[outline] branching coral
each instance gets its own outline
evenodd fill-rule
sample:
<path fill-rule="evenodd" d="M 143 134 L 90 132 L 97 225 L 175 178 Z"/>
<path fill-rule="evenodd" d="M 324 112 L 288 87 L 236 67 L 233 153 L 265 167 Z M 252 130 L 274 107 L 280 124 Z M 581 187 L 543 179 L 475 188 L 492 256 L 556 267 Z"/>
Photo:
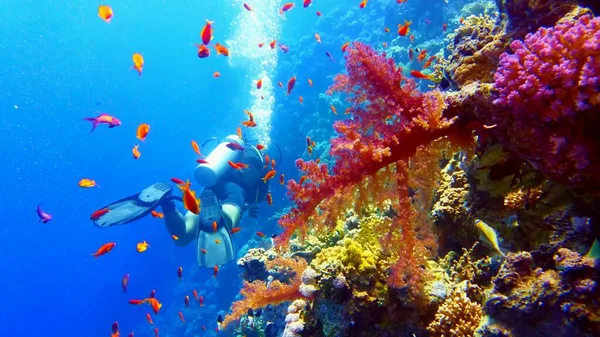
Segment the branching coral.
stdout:
<path fill-rule="evenodd" d="M 438 337 L 451 336 L 472 337 L 478 326 L 482 317 L 482 306 L 470 300 L 464 292 L 457 291 L 450 295 L 446 300 L 439 308 L 435 316 L 435 320 L 431 322 L 427 329 L 432 335 Z"/>
<path fill-rule="evenodd" d="M 301 283 L 301 275 L 308 264 L 302 259 L 287 259 L 282 257 L 278 257 L 271 261 L 267 261 L 267 268 L 270 269 L 277 267 L 290 274 L 290 279 L 289 283 L 285 283 L 275 280 L 267 284 L 263 281 L 258 280 L 250 282 L 245 281 L 243 287 L 239 293 L 244 298 L 233 303 L 230 310 L 232 312 L 226 316 L 221 326 L 223 329 L 232 322 L 237 320 L 243 315 L 247 313 L 248 309 L 256 309 L 264 307 L 270 304 L 275 305 L 283 302 L 297 299 L 302 297 L 299 291 Z"/>
<path fill-rule="evenodd" d="M 497 124 L 497 130 L 493 130 L 510 149 L 549 177 L 563 184 L 588 191 L 600 188 L 600 146 L 596 135 L 600 122 L 598 115 L 600 107 L 600 19 L 583 16 L 577 20 L 566 20 L 551 28 L 541 28 L 536 32 L 527 36 L 524 41 L 514 41 L 511 45 L 514 54 L 502 54 L 494 85 L 498 93 L 494 102 L 501 110 L 481 111 L 480 115 L 491 124 Z"/>

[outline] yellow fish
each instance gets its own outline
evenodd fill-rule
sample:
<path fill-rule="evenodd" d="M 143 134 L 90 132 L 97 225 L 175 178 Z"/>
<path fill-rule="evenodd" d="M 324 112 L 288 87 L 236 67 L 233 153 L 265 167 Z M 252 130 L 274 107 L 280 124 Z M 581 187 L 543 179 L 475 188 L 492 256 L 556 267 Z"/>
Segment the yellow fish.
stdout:
<path fill-rule="evenodd" d="M 499 246 L 497 234 L 495 230 L 484 222 L 478 219 L 476 219 L 474 225 L 478 228 L 495 250 L 503 256 L 505 256 L 505 255 L 501 250 Z"/>
<path fill-rule="evenodd" d="M 99 187 L 94 180 L 89 179 L 85 178 L 79 181 L 78 185 L 83 188 L 88 188 L 96 186 Z"/>
<path fill-rule="evenodd" d="M 136 248 L 139 253 L 143 252 L 147 250 L 149 246 L 149 244 L 144 240 L 143 242 L 137 243 L 137 247 Z"/>

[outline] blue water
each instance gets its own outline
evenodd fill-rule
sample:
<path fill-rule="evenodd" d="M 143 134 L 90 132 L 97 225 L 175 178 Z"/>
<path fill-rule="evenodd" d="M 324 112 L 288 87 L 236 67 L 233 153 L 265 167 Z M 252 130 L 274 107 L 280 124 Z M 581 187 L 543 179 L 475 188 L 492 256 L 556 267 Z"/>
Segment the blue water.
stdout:
<path fill-rule="evenodd" d="M 262 70 L 271 75 L 268 114 L 259 121 L 268 126 L 267 133 L 243 129 L 251 139 L 271 139 L 281 147 L 284 155 L 278 171 L 290 178 L 298 178 L 293 160 L 305 155 L 305 135 L 325 145 L 331 135 L 330 101 L 319 97 L 331 83 L 333 76 L 344 70 L 340 45 L 351 39 L 386 41 L 379 28 L 384 23 L 394 30 L 399 17 L 395 1 L 370 1 L 363 18 L 356 2 L 350 9 L 336 1 L 320 1 L 305 11 L 299 1 L 285 17 L 274 16 L 261 22 L 275 28 L 278 40 L 291 48 L 287 55 L 278 50 L 275 68 L 260 65 L 264 58 L 236 59 L 236 46 L 225 41 L 239 41 L 240 15 L 247 15 L 240 1 L 168 1 L 116 0 L 109 3 L 115 14 L 110 25 L 97 16 L 97 3 L 83 0 L 46 1 L 3 1 L 0 16 L 0 216 L 0 300 L 0 336 L 109 336 L 112 321 L 120 321 L 122 336 L 134 330 L 140 337 L 153 335 L 145 318 L 148 306 L 133 307 L 126 300 L 147 297 L 153 288 L 164 307 L 154 319 L 163 336 L 201 336 L 200 324 L 207 326 L 206 336 L 214 329 L 218 310 L 227 310 L 241 283 L 234 261 L 223 267 L 217 279 L 212 278 L 212 270 L 196 268 L 195 247 L 176 248 L 160 220 L 148 217 L 132 224 L 105 229 L 94 228 L 88 216 L 102 205 L 137 192 L 149 184 L 175 177 L 192 179 L 195 157 L 189 141 L 230 135 L 245 117 L 242 111 L 260 103 L 253 85 Z M 278 232 L 274 215 L 288 205 L 284 187 L 275 182 L 271 187 L 275 205 L 271 208 L 263 202 L 259 219 L 243 219 L 241 227 L 248 228 L 235 237 L 236 247 L 242 247 L 258 229 L 270 234 Z M 200 43 L 199 32 L 207 18 L 215 21 L 215 40 L 230 47 L 231 59 L 213 54 L 207 59 L 198 59 L 194 43 Z M 80 118 L 94 116 L 103 111 L 120 118 L 123 126 L 110 129 L 100 125 L 92 134 L 90 124 Z M 205 299 L 205 307 L 183 310 L 183 297 L 196 288 Z M 293 96 L 286 97 L 276 83 L 285 83 L 293 74 L 299 78 Z M 89 255 L 110 240 L 118 243 L 114 250 L 96 261 Z M 131 54 L 141 52 L 146 60 L 141 79 L 132 68 Z M 139 123 L 147 123 L 152 127 L 145 144 L 134 138 Z M 35 209 L 38 203 L 55 218 L 47 224 L 38 223 Z M 101 188 L 83 189 L 76 185 L 81 178 L 95 179 Z M 244 27 L 248 38 L 270 41 L 270 36 L 253 36 L 257 24 Z M 120 283 L 123 274 L 130 273 L 129 294 L 122 293 Z M 142 254 L 135 251 L 135 244 L 146 239 L 152 247 Z M 183 326 L 176 315 L 181 309 L 195 325 Z M 130 149 L 140 143 L 141 158 L 134 161 Z M 184 280 L 177 280 L 176 269 L 183 265 Z M 314 43 L 314 32 L 319 32 L 324 44 Z M 326 50 L 332 53 L 337 62 L 333 63 L 323 54 Z M 264 0 L 278 9 L 283 2 Z M 326 146 L 320 147 L 316 154 L 326 156 Z M 316 85 L 309 89 L 306 78 L 311 77 Z M 304 95 L 304 106 L 298 104 L 297 95 Z M 221 78 L 214 79 L 213 71 L 221 71 Z M 339 113 L 345 109 L 341 102 L 336 102 Z M 324 13 L 321 19 L 314 14 L 317 9 Z"/>

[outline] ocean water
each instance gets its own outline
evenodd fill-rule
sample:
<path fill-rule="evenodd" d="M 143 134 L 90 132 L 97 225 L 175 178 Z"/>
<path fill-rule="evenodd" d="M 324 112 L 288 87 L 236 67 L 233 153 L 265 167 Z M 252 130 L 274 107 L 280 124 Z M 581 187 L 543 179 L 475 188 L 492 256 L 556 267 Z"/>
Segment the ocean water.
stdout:
<path fill-rule="evenodd" d="M 310 134 L 324 145 L 333 134 L 329 99 L 323 95 L 334 75 L 345 70 L 340 45 L 353 39 L 378 44 L 393 39 L 375 28 L 385 24 L 394 30 L 405 18 L 415 20 L 414 29 L 420 28 L 424 39 L 443 39 L 439 28 L 428 34 L 425 24 L 417 19 L 428 17 L 438 28 L 442 23 L 441 1 L 416 1 L 401 11 L 394 1 L 371 0 L 363 13 L 356 4 L 320 0 L 306 10 L 298 0 L 294 9 L 282 16 L 277 13 L 283 2 L 271 0 L 254 1 L 252 14 L 242 7 L 243 1 L 166 1 L 116 0 L 105 3 L 115 11 L 111 23 L 106 23 L 97 16 L 98 2 L 78 0 L 52 1 L 0 1 L 0 211 L 0 336 L 109 336 L 111 323 L 118 320 L 123 336 L 134 330 L 139 337 L 153 335 L 144 317 L 150 308 L 130 306 L 127 299 L 147 297 L 153 288 L 165 306 L 154 319 L 163 336 L 194 336 L 214 334 L 217 313 L 228 309 L 242 284 L 234 261 L 223 267 L 215 280 L 210 269 L 198 269 L 193 245 L 183 248 L 175 247 L 161 220 L 148 217 L 131 224 L 104 229 L 94 227 L 88 216 L 102 205 L 134 193 L 148 185 L 174 177 L 191 179 L 196 157 L 189 143 L 232 134 L 244 119 L 243 109 L 254 111 L 259 128 L 243 130 L 249 139 L 275 142 L 283 152 L 280 170 L 289 178 L 299 178 L 293 160 L 306 155 L 304 139 Z M 290 205 L 283 186 L 272 183 L 273 207 L 262 204 L 259 219 L 242 219 L 243 230 L 235 239 L 236 247 L 243 247 L 258 229 L 270 235 L 278 232 L 275 215 Z M 223 43 L 231 50 L 231 57 L 215 56 L 199 60 L 194 44 L 200 43 L 199 32 L 207 19 L 214 20 L 214 41 Z M 177 315 L 192 288 L 205 297 L 205 308 L 199 308 L 195 302 L 189 312 L 208 329 L 181 324 Z M 91 125 L 81 118 L 95 116 L 102 111 L 121 119 L 123 125 L 110 129 L 103 124 L 90 134 Z M 110 240 L 118 243 L 113 251 L 95 260 L 90 254 Z M 141 53 L 146 61 L 141 78 L 132 68 L 132 53 Z M 297 79 L 294 95 L 286 96 L 276 82 L 286 83 L 294 75 Z M 135 138 L 137 126 L 145 122 L 152 128 L 144 144 Z M 38 203 L 54 217 L 48 224 L 39 223 L 35 210 Z M 289 53 L 271 49 L 266 45 L 272 38 L 290 47 Z M 76 183 L 83 178 L 94 179 L 100 187 L 82 189 Z M 135 252 L 136 243 L 146 239 L 151 246 L 145 253 Z M 131 274 L 127 295 L 121 291 L 121 277 Z M 142 155 L 137 161 L 131 156 L 131 148 L 139 143 Z M 185 273 L 180 282 L 175 272 L 180 265 Z M 256 91 L 254 83 L 263 77 L 263 89 Z M 324 43 L 315 44 L 314 33 L 319 33 Z M 327 156 L 326 146 L 319 146 L 318 153 Z M 311 89 L 306 83 L 309 77 L 316 83 Z M 218 79 L 211 76 L 216 70 L 222 74 Z M 324 56 L 329 50 L 336 62 Z M 298 103 L 298 95 L 304 96 L 304 105 Z M 338 101 L 338 112 L 345 109 Z M 396 59 L 407 61 L 404 54 Z"/>

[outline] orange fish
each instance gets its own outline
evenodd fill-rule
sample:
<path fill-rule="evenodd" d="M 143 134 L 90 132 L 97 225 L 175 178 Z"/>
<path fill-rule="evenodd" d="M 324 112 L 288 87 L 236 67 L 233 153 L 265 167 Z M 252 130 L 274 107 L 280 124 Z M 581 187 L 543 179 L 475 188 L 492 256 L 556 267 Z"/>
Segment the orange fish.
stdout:
<path fill-rule="evenodd" d="M 283 14 L 283 13 L 288 11 L 294 7 L 294 3 L 286 3 L 286 5 L 285 3 L 281 9 L 280 9 L 279 13 L 282 14 Z"/>
<path fill-rule="evenodd" d="M 159 337 L 159 329 L 158 328 L 154 328 L 155 337 Z"/>
<path fill-rule="evenodd" d="M 109 24 L 113 16 L 113 11 L 111 7 L 106 5 L 102 5 L 98 7 L 98 16 L 103 20 Z"/>
<path fill-rule="evenodd" d="M 343 44 L 341 48 L 341 51 L 344 52 L 346 51 L 349 45 L 349 42 L 347 42 Z"/>
<path fill-rule="evenodd" d="M 141 253 L 147 250 L 147 249 L 150 245 L 145 241 L 141 242 L 136 244 L 136 250 L 140 253 Z"/>
<path fill-rule="evenodd" d="M 398 32 L 399 36 L 405 36 L 409 33 L 410 29 L 410 25 L 412 24 L 412 21 L 408 22 L 410 21 L 405 20 L 405 22 L 402 26 L 402 24 L 398 24 Z"/>
<path fill-rule="evenodd" d="M 241 229 L 241 227 L 235 227 L 231 229 L 231 234 L 234 234 L 240 231 Z"/>
<path fill-rule="evenodd" d="M 271 48 L 271 49 L 275 49 L 276 45 L 276 40 L 274 40 L 270 42 L 269 45 Z"/>
<path fill-rule="evenodd" d="M 187 294 L 184 298 L 184 304 L 187 309 L 189 306 L 189 297 Z"/>
<path fill-rule="evenodd" d="M 417 59 L 420 63 L 421 62 L 424 60 L 427 55 L 427 50 L 423 50 L 418 54 Z"/>
<path fill-rule="evenodd" d="M 259 231 L 258 232 L 257 230 L 256 235 L 262 238 L 266 237 L 265 236 L 265 234 Z"/>
<path fill-rule="evenodd" d="M 205 25 L 202 29 L 200 33 L 200 36 L 204 45 L 208 45 L 212 39 L 212 34 L 213 32 L 212 27 L 213 21 L 206 20 L 206 24 Z"/>
<path fill-rule="evenodd" d="M 180 267 L 178 267 L 177 272 L 178 277 L 181 281 L 182 277 L 183 269 L 180 265 Z"/>
<path fill-rule="evenodd" d="M 262 85 L 262 79 L 259 79 L 256 84 L 257 89 L 261 89 Z"/>
<path fill-rule="evenodd" d="M 100 209 L 93 212 L 90 217 L 90 220 L 95 220 L 99 218 L 110 211 L 109 208 L 102 208 L 104 209 Z"/>
<path fill-rule="evenodd" d="M 362 0 L 359 5 L 360 8 L 363 9 L 365 8 L 367 4 L 367 0 Z"/>
<path fill-rule="evenodd" d="M 312 146 L 308 146 L 307 149 L 307 151 L 308 155 L 312 155 L 313 148 Z"/>
<path fill-rule="evenodd" d="M 180 312 L 182 311 L 178 312 L 178 314 L 183 324 L 184 322 L 185 324 L 185 320 L 182 312 Z"/>
<path fill-rule="evenodd" d="M 259 43 L 258 42 L 258 47 L 261 48 L 265 45 L 264 44 L 263 42 Z"/>
<path fill-rule="evenodd" d="M 207 252 L 207 250 L 202 248 L 202 249 L 199 250 L 204 254 L 208 253 Z"/>
<path fill-rule="evenodd" d="M 413 70 L 411 70 L 410 73 L 410 75 L 414 77 L 419 79 L 423 79 L 432 80 L 430 76 L 424 74 L 419 71 Z"/>
<path fill-rule="evenodd" d="M 218 244 L 222 243 L 221 242 L 219 239 L 215 239 L 215 243 Z"/>
<path fill-rule="evenodd" d="M 306 8 L 309 6 L 310 6 L 312 0 L 304 0 L 303 3 L 303 7 Z"/>
<path fill-rule="evenodd" d="M 215 278 L 217 277 L 219 269 L 219 266 L 217 265 L 215 265 L 213 269 L 213 274 Z M 201 297 L 202 301 L 200 305 L 203 306 L 203 297 Z"/>
<path fill-rule="evenodd" d="M 266 194 L 266 199 L 269 205 L 272 206 L 273 204 L 272 197 L 273 196 L 269 193 Z"/>
<path fill-rule="evenodd" d="M 139 159 L 140 155 L 141 157 L 141 152 L 139 150 L 139 145 L 135 145 L 132 150 L 132 154 L 135 159 Z"/>
<path fill-rule="evenodd" d="M 210 49 L 206 46 L 203 44 L 196 44 L 194 45 L 198 48 L 197 55 L 200 58 L 205 58 L 209 56 L 210 56 Z"/>
<path fill-rule="evenodd" d="M 196 290 L 194 288 L 193 293 L 193 295 L 196 300 L 198 300 L 198 294 Z"/>
<path fill-rule="evenodd" d="M 462 17 L 459 18 L 459 23 L 462 24 L 464 23 L 464 18 Z"/>
<path fill-rule="evenodd" d="M 247 3 L 243 3 L 244 8 L 248 10 L 248 11 L 252 11 L 252 9 Z"/>
<path fill-rule="evenodd" d="M 280 176 L 280 185 L 284 185 L 284 175 L 283 172 Z"/>
<path fill-rule="evenodd" d="M 276 176 L 276 171 L 274 170 L 270 170 L 270 171 L 266 173 L 264 177 L 262 179 L 264 182 L 265 183 L 269 180 Z"/>
<path fill-rule="evenodd" d="M 101 246 L 95 253 L 94 253 L 90 255 L 94 256 L 96 260 L 99 256 L 100 256 L 104 255 L 112 250 L 116 245 L 116 243 L 114 242 L 110 242 Z"/>
<path fill-rule="evenodd" d="M 217 222 L 215 221 L 213 221 L 212 226 L 213 231 L 216 232 L 217 232 L 218 226 Z"/>
<path fill-rule="evenodd" d="M 266 148 L 265 146 L 261 144 L 257 144 L 256 146 L 257 150 L 261 151 L 262 150 Z"/>
<path fill-rule="evenodd" d="M 140 305 L 147 302 L 145 301 L 147 300 L 143 300 L 131 299 L 133 300 L 129 300 L 128 303 L 134 305 Z"/>
<path fill-rule="evenodd" d="M 216 71 L 213 73 L 213 77 L 215 78 L 219 78 L 221 74 L 219 73 L 221 72 Z"/>
<path fill-rule="evenodd" d="M 150 325 L 153 325 L 154 324 L 151 317 L 150 313 L 147 313 L 146 316 L 146 318 Z"/>
<path fill-rule="evenodd" d="M 185 209 L 197 215 L 200 211 L 200 201 L 196 197 L 195 191 L 192 191 L 190 188 L 191 184 L 188 180 L 184 186 L 178 185 L 178 187 L 183 193 L 182 197 Z"/>
<path fill-rule="evenodd" d="M 391 30 L 387 27 L 385 27 L 384 30 L 385 33 L 389 33 L 390 31 Z"/>
<path fill-rule="evenodd" d="M 218 43 L 215 44 L 215 49 L 217 53 L 217 55 L 221 55 L 226 56 L 226 57 L 230 55 L 229 50 L 229 49 L 222 45 Z"/>
<path fill-rule="evenodd" d="M 192 140 L 191 143 L 191 145 L 195 153 L 201 156 L 203 156 L 197 143 L 195 140 Z M 183 184 L 183 181 L 180 181 L 182 182 L 177 184 Z"/>
<path fill-rule="evenodd" d="M 150 130 L 150 126 L 147 124 L 140 124 L 138 127 L 136 135 L 137 138 L 144 142 L 145 142 L 145 139 Z"/>
<path fill-rule="evenodd" d="M 351 108 L 346 108 L 345 112 L 343 113 L 346 114 L 350 114 Z"/>
<path fill-rule="evenodd" d="M 270 161 L 269 155 L 265 155 L 265 163 L 264 168 L 267 168 Z"/>
<path fill-rule="evenodd" d="M 426 62 L 423 66 L 423 69 L 425 69 L 429 67 L 436 58 L 436 56 L 431 56 Z"/>
<path fill-rule="evenodd" d="M 409 38 L 411 43 L 415 41 L 415 38 L 414 34 L 411 34 Z"/>
<path fill-rule="evenodd" d="M 171 181 L 176 184 L 179 185 L 183 185 L 184 183 L 181 179 L 177 178 L 171 178 Z"/>
<path fill-rule="evenodd" d="M 318 33 L 314 33 L 316 34 L 314 35 L 316 39 L 317 42 L 320 43 L 321 43 L 321 39 L 319 34 Z"/>
<path fill-rule="evenodd" d="M 253 121 L 245 121 L 241 123 L 243 124 L 241 125 L 243 125 L 247 127 L 256 127 L 257 125 L 257 123 Z"/>
<path fill-rule="evenodd" d="M 179 240 L 179 237 L 178 236 L 173 234 L 172 236 L 171 236 L 173 240 Z"/>
<path fill-rule="evenodd" d="M 228 164 L 233 168 L 239 170 L 242 168 L 235 163 L 231 161 L 228 161 Z"/>
<path fill-rule="evenodd" d="M 332 112 L 336 115 L 337 115 L 337 111 L 335 107 L 336 106 L 331 105 L 330 108 Z"/>
<path fill-rule="evenodd" d="M 201 297 L 200 295 L 199 300 L 200 307 L 203 307 L 204 305 L 204 299 L 202 295 Z M 215 266 L 217 270 L 218 272 L 218 266 Z M 215 273 L 215 278 L 216 276 L 216 271 Z"/>
<path fill-rule="evenodd" d="M 273 159 L 272 158 L 271 163 L 272 170 L 275 170 L 276 164 L 275 160 Z"/>
<path fill-rule="evenodd" d="M 310 87 L 314 86 L 313 85 L 313 82 L 310 78 L 307 80 Z"/>
<path fill-rule="evenodd" d="M 299 96 L 299 102 L 302 106 L 303 102 L 303 97 L 301 96 Z"/>
<path fill-rule="evenodd" d="M 85 178 L 79 181 L 78 186 L 84 188 L 90 188 L 95 186 L 99 187 L 94 180 L 93 180 Z"/>
<path fill-rule="evenodd" d="M 296 77 L 294 76 L 288 81 L 287 90 L 287 94 L 289 95 L 294 87 L 296 81 Z"/>
<path fill-rule="evenodd" d="M 137 70 L 140 76 L 142 75 L 142 71 L 144 64 L 144 59 L 142 55 L 138 53 L 134 53 L 132 57 L 133 63 L 135 64 L 131 67 Z"/>
<path fill-rule="evenodd" d="M 146 300 L 152 308 L 155 314 L 158 314 L 159 310 L 161 309 L 162 305 L 156 298 L 148 298 Z"/>
<path fill-rule="evenodd" d="M 282 88 L 283 88 L 283 86 L 282 82 L 278 82 L 278 86 Z"/>
<path fill-rule="evenodd" d="M 446 32 L 447 28 L 447 23 L 444 23 L 442 26 L 442 31 L 445 32 Z"/>
<path fill-rule="evenodd" d="M 323 14 L 319 11 L 317 11 L 316 14 L 317 16 L 321 16 Z"/>
<path fill-rule="evenodd" d="M 160 219 L 164 218 L 165 216 L 164 214 L 156 211 L 153 211 L 149 213 L 152 214 L 153 217 Z"/>
<path fill-rule="evenodd" d="M 383 42 L 382 45 L 384 48 L 388 46 L 386 42 Z"/>

